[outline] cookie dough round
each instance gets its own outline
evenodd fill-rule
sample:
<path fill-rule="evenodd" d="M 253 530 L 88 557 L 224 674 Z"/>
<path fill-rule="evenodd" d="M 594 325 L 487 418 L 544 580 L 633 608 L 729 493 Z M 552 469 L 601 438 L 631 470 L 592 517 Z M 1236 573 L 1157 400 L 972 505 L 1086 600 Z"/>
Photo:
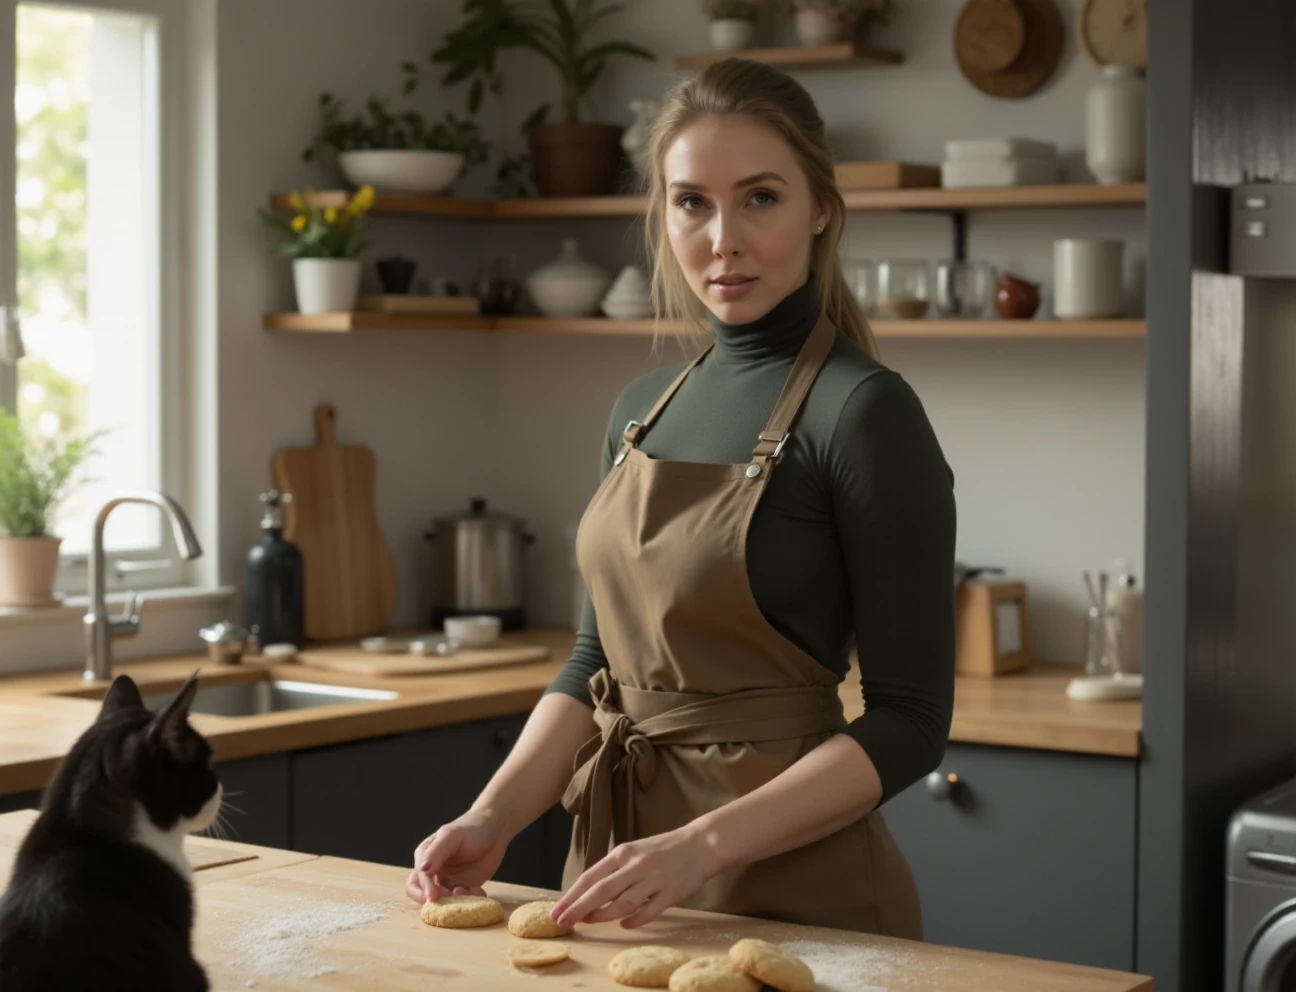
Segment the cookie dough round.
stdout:
<path fill-rule="evenodd" d="M 714 955 L 691 960 L 679 968 L 671 975 L 668 987 L 670 992 L 760 992 L 761 986 L 759 982 L 741 970 L 726 955 Z"/>
<path fill-rule="evenodd" d="M 557 901 L 537 901 L 524 904 L 516 908 L 509 917 L 508 928 L 511 933 L 521 938 L 538 939 L 565 936 L 573 933 L 573 929 L 559 924 L 549 917 Z"/>
<path fill-rule="evenodd" d="M 504 918 L 504 907 L 498 902 L 490 897 L 471 895 L 447 895 L 438 900 L 426 902 L 421 909 L 420 917 L 426 925 L 444 928 L 471 928 L 489 926 L 501 922 Z"/>
<path fill-rule="evenodd" d="M 612 958 L 608 965 L 609 974 L 617 983 L 628 986 L 646 988 L 666 988 L 673 973 L 688 961 L 688 955 L 676 949 L 662 946 L 647 945 L 629 948 L 620 952 Z"/>
<path fill-rule="evenodd" d="M 729 958 L 738 968 L 764 984 L 782 992 L 814 992 L 815 978 L 809 966 L 797 956 L 776 944 L 765 940 L 750 938 L 740 940 L 730 948 Z"/>
<path fill-rule="evenodd" d="M 560 963 L 568 958 L 569 950 L 567 946 L 556 941 L 524 940 L 511 945 L 507 953 L 507 960 L 511 965 L 521 967 L 540 967 Z"/>

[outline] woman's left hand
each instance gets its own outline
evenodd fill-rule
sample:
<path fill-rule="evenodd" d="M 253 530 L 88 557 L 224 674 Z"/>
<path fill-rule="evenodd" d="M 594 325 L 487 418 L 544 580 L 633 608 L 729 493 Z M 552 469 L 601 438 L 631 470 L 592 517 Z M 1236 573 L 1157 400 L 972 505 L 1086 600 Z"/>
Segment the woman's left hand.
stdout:
<path fill-rule="evenodd" d="M 700 832 L 686 829 L 676 830 L 620 845 L 581 875 L 557 903 L 551 914 L 552 919 L 569 926 L 584 922 L 593 923 L 621 919 L 623 928 L 634 928 L 650 922 L 667 909 L 696 892 L 705 882 L 720 870 L 719 860 Z"/>

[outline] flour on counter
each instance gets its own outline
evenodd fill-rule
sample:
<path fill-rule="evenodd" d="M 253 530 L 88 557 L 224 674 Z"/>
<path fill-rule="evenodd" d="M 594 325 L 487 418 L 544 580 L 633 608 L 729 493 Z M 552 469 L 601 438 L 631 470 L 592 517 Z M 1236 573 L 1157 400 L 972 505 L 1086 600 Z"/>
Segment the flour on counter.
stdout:
<path fill-rule="evenodd" d="M 912 951 L 890 947 L 863 947 L 809 940 L 779 942 L 782 947 L 804 960 L 814 973 L 816 981 L 816 992 L 888 992 L 892 988 L 887 979 L 896 979 L 905 984 L 914 977 L 915 969 L 921 969 L 920 960 Z"/>
<path fill-rule="evenodd" d="M 261 976 L 306 979 L 319 977 L 337 970 L 321 957 L 315 946 L 323 939 L 335 934 L 368 926 L 387 917 L 389 907 L 383 904 L 355 904 L 303 899 L 250 921 L 232 943 L 233 949 L 241 954 L 240 964 Z"/>

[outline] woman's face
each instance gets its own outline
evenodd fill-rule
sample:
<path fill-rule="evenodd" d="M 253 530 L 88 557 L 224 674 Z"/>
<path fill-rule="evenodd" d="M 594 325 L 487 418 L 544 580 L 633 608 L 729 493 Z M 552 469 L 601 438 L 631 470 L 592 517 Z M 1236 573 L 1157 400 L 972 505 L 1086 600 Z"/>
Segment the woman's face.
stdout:
<path fill-rule="evenodd" d="M 743 324 L 762 316 L 807 280 L 814 234 L 828 222 L 828 212 L 814 197 L 793 149 L 776 130 L 749 115 L 707 116 L 685 127 L 666 151 L 663 161 L 666 190 L 666 230 L 675 255 L 693 292 L 722 322 Z"/>

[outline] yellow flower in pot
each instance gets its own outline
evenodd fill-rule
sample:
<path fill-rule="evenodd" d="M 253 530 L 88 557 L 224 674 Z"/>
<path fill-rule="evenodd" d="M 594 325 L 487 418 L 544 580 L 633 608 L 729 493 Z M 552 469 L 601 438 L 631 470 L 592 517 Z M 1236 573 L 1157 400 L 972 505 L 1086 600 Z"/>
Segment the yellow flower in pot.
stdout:
<path fill-rule="evenodd" d="M 288 198 L 291 216 L 275 211 L 260 210 L 263 222 L 284 236 L 277 252 L 293 258 L 293 277 L 299 312 L 306 313 L 349 311 L 354 308 L 360 281 L 360 255 L 367 246 L 363 236 L 363 220 L 376 201 L 373 187 L 364 186 L 352 194 L 342 206 L 332 203 L 322 203 L 310 187 L 303 194 L 295 191 Z"/>
<path fill-rule="evenodd" d="M 78 475 L 102 431 L 62 441 L 36 436 L 24 431 L 16 418 L 0 410 L 0 596 L 0 607 L 38 607 L 55 605 L 54 586 L 58 566 L 61 538 L 51 533 L 53 512 L 85 478 Z"/>
<path fill-rule="evenodd" d="M 594 26 L 619 10 L 619 5 L 598 0 L 547 0 L 546 4 L 519 0 L 464 0 L 465 21 L 458 29 L 447 33 L 441 46 L 430 54 L 432 65 L 444 67 L 443 86 L 470 81 L 468 108 L 475 114 L 486 89 L 499 93 L 503 80 L 495 68 L 500 51 L 511 48 L 529 49 L 548 61 L 557 72 L 561 93 L 562 120 L 549 121 L 549 104 L 538 107 L 524 122 L 536 184 L 543 196 L 603 195 L 614 192 L 622 170 L 621 125 L 582 121 L 580 104 L 600 79 L 609 59 L 617 54 L 655 62 L 653 53 L 631 42 L 614 40 L 591 42 L 589 36 Z M 413 88 L 419 74 L 416 66 L 405 64 L 407 91 Z"/>

